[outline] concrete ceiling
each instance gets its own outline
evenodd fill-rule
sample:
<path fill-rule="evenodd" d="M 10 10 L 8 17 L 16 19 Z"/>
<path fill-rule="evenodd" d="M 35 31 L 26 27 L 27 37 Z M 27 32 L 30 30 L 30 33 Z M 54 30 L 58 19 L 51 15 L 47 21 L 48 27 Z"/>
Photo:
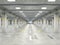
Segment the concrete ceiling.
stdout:
<path fill-rule="evenodd" d="M 9 10 L 14 13 L 18 15 L 19 17 L 19 15 L 24 17 L 24 18 L 29 20 L 30 21 L 35 18 L 36 18 L 38 17 L 34 17 L 40 12 L 38 11 L 43 11 L 39 16 L 44 14 L 50 11 L 51 10 L 52 10 L 58 6 L 59 3 L 60 5 L 60 0 L 56 0 L 56 2 L 48 2 L 48 0 L 16 0 L 16 2 L 9 2 L 6 0 L 0 0 L 0 6 L 2 6 L 8 9 Z M 41 9 L 41 7 L 47 7 L 47 9 L 45 10 Z M 16 7 L 20 7 L 22 9 L 19 10 L 15 9 Z M 19 12 L 19 11 L 23 11 L 24 15 Z M 56 5 L 50 5 L 52 4 L 58 4 Z M 42 5 L 38 5 L 39 4 L 44 4 Z M 27 5 L 24 6 L 25 3 Z M 32 5 L 32 4 L 36 4 L 36 5 Z M 21 3 L 22 5 L 20 5 Z M 2 4 L 3 4 L 4 5 L 2 5 Z M 7 6 L 7 4 L 8 4 L 8 5 Z M 16 4 L 16 5 L 15 6 L 15 4 Z M 29 5 L 28 6 L 28 4 L 29 4 Z M 30 6 L 30 4 L 31 4 L 31 5 Z"/>
<path fill-rule="evenodd" d="M 13 3 L 6 1 L 8 0 L 0 0 L 0 4 L 49 4 L 48 0 L 16 0 L 16 2 L 11 2 Z M 50 4 L 60 4 L 60 0 L 56 0 L 56 2 Z"/>

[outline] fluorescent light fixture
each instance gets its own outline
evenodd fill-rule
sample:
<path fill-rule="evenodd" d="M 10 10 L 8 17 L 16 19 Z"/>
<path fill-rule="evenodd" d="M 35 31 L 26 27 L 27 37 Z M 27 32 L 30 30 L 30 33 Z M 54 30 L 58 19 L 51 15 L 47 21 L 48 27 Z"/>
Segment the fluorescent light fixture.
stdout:
<path fill-rule="evenodd" d="M 6 0 L 9 2 L 15 2 L 17 0 Z"/>
<path fill-rule="evenodd" d="M 22 12 L 24 11 L 18 11 L 25 17 L 27 16 Z"/>
<path fill-rule="evenodd" d="M 23 11 L 20 11 L 20 13 L 23 13 Z"/>
<path fill-rule="evenodd" d="M 48 2 L 55 2 L 57 0 L 48 0 Z"/>
<path fill-rule="evenodd" d="M 44 11 L 39 11 L 39 13 L 42 13 Z"/>
<path fill-rule="evenodd" d="M 43 7 L 40 9 L 47 9 L 47 7 Z"/>
<path fill-rule="evenodd" d="M 39 11 L 39 13 L 37 13 L 37 15 L 35 17 L 39 16 L 41 12 L 42 13 L 44 11 Z"/>
<path fill-rule="evenodd" d="M 20 7 L 16 7 L 16 9 L 22 9 Z"/>
<path fill-rule="evenodd" d="M 39 16 L 40 14 L 39 12 L 35 17 Z"/>
<path fill-rule="evenodd" d="M 39 16 L 41 14 L 37 14 L 35 17 Z"/>

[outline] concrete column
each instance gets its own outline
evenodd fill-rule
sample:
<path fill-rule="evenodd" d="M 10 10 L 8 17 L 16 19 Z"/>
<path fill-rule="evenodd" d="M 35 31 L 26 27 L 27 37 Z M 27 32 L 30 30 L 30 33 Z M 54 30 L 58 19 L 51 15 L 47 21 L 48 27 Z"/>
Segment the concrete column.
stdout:
<path fill-rule="evenodd" d="M 43 18 L 43 25 L 46 25 L 46 18 Z"/>
<path fill-rule="evenodd" d="M 7 15 L 3 15 L 5 16 L 2 16 L 2 27 L 6 28 L 8 26 L 8 22 Z"/>
<path fill-rule="evenodd" d="M 12 18 L 12 25 L 14 25 L 14 20 Z"/>
<path fill-rule="evenodd" d="M 18 21 L 18 19 L 17 18 L 14 19 L 14 24 L 16 30 L 19 26 Z M 19 29 L 18 28 L 18 30 L 19 30 Z"/>
<path fill-rule="evenodd" d="M 40 24 L 42 24 L 42 20 L 40 20 Z"/>
<path fill-rule="evenodd" d="M 17 17 L 15 20 L 15 25 L 17 25 Z"/>
<path fill-rule="evenodd" d="M 18 25 L 17 19 L 16 17 L 14 22 L 16 23 L 14 24 L 16 28 Z"/>
<path fill-rule="evenodd" d="M 47 26 L 48 24 L 48 19 L 47 21 Z"/>
<path fill-rule="evenodd" d="M 58 28 L 59 22 L 59 16 L 58 15 L 54 15 L 54 32 L 58 32 Z"/>
<path fill-rule="evenodd" d="M 46 19 L 44 19 L 44 24 L 46 24 Z"/>
<path fill-rule="evenodd" d="M 46 18 L 43 18 L 43 27 L 45 30 L 46 24 Z"/>
<path fill-rule="evenodd" d="M 1 26 L 1 16 L 0 18 L 0 28 Z"/>
<path fill-rule="evenodd" d="M 20 25 L 20 20 L 18 18 L 18 25 L 20 28 L 21 23 Z"/>
<path fill-rule="evenodd" d="M 60 16 L 59 18 L 59 33 L 60 31 Z"/>
<path fill-rule="evenodd" d="M 54 19 L 52 19 L 52 27 L 54 24 Z"/>

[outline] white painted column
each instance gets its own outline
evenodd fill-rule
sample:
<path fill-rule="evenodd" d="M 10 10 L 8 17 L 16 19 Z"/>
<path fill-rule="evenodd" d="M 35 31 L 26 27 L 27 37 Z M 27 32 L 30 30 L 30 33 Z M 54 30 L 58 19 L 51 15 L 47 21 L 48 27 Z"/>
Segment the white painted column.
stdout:
<path fill-rule="evenodd" d="M 14 25 L 14 20 L 12 18 L 12 25 Z"/>
<path fill-rule="evenodd" d="M 1 16 L 0 18 L 0 28 L 1 26 Z"/>
<path fill-rule="evenodd" d="M 46 26 L 46 18 L 43 18 L 43 26 Z"/>
<path fill-rule="evenodd" d="M 40 24 L 42 24 L 42 20 L 40 20 Z"/>
<path fill-rule="evenodd" d="M 52 27 L 54 24 L 54 19 L 52 19 Z"/>
<path fill-rule="evenodd" d="M 17 19 L 15 19 L 15 25 L 17 25 Z"/>
<path fill-rule="evenodd" d="M 18 24 L 17 19 L 16 17 L 14 23 L 15 21 L 15 27 L 19 26 L 18 25 L 17 22 Z"/>
<path fill-rule="evenodd" d="M 58 32 L 58 31 L 59 19 L 58 15 L 54 15 L 54 32 Z"/>
<path fill-rule="evenodd" d="M 7 15 L 3 15 L 5 16 L 2 16 L 2 27 L 6 28 L 8 26 L 8 22 Z"/>
<path fill-rule="evenodd" d="M 47 26 L 48 24 L 48 19 L 47 21 Z"/>
<path fill-rule="evenodd" d="M 59 33 L 60 31 L 60 16 L 59 18 Z"/>
<path fill-rule="evenodd" d="M 20 22 L 21 22 L 18 18 L 18 24 L 19 28 L 21 26 Z"/>

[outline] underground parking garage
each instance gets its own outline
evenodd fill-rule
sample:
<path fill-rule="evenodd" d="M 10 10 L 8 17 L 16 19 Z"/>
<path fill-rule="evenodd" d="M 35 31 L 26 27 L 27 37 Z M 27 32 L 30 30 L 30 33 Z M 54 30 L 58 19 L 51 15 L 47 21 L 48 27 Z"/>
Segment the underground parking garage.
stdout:
<path fill-rule="evenodd" d="M 0 0 L 0 44 L 3 45 L 60 45 L 60 0 Z"/>

